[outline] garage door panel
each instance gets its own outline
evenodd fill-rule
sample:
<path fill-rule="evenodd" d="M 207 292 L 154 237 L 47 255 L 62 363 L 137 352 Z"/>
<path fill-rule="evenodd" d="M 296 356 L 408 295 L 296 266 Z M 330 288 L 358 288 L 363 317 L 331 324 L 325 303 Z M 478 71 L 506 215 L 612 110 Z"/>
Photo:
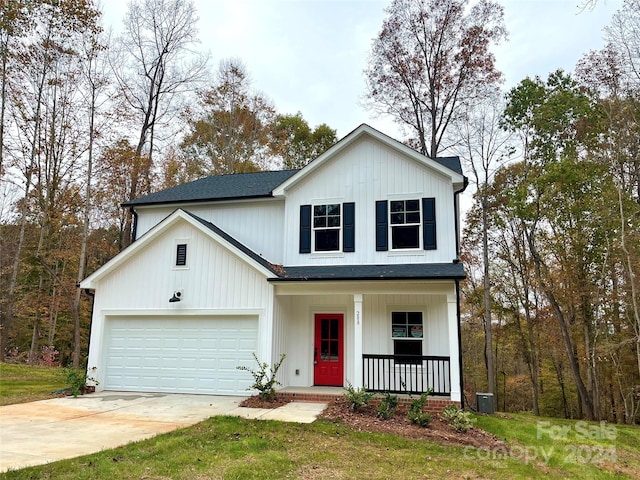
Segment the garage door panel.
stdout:
<path fill-rule="evenodd" d="M 238 365 L 251 366 L 254 362 L 252 354 L 256 351 L 258 323 L 257 317 L 233 317 L 161 318 L 140 317 L 136 318 L 110 318 L 107 322 L 108 347 L 106 353 L 105 389 L 115 390 L 217 394 L 247 394 L 246 389 L 253 383 L 250 374 L 237 370 Z"/>

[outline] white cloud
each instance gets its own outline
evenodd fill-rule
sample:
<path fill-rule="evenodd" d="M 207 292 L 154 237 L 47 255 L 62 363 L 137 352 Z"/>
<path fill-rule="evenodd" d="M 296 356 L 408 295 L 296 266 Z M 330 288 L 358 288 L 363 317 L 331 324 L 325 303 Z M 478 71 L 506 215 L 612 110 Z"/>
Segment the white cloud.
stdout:
<path fill-rule="evenodd" d="M 367 122 L 393 136 L 399 134 L 399 129 L 388 119 L 379 118 L 361 106 L 364 84 L 363 74 L 372 40 L 379 32 L 388 1 L 366 0 L 195 0 L 200 19 L 199 26 L 203 49 L 210 50 L 213 70 L 220 59 L 231 57 L 241 58 L 250 72 L 256 88 L 274 101 L 278 110 L 287 113 L 301 112 L 311 125 L 326 123 L 343 136 L 361 123 Z M 505 14 L 510 40 L 496 49 L 497 66 L 505 73 L 507 87 L 513 86 L 527 76 L 544 76 L 560 67 L 571 72 L 581 56 L 589 50 L 603 47 L 602 30 L 622 1 L 599 1 L 594 10 L 579 13 L 578 0 L 504 0 Z M 110 0 L 105 4 L 106 22 L 120 22 L 126 8 L 126 0 Z"/>

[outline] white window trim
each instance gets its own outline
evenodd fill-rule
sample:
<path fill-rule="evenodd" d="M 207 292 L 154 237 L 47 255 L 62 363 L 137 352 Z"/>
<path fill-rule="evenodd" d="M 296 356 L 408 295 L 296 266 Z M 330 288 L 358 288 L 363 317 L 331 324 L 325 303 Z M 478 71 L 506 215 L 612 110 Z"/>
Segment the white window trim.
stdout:
<path fill-rule="evenodd" d="M 394 340 L 403 340 L 403 338 L 397 337 L 393 337 L 391 327 L 392 329 L 392 313 L 397 312 L 422 313 L 423 336 L 419 339 L 422 341 L 422 355 L 425 356 L 426 341 L 426 309 L 424 308 L 413 306 L 404 306 L 388 306 L 387 310 L 389 347 L 389 351 L 391 355 L 395 355 L 394 344 Z M 404 364 L 395 364 L 394 369 L 397 373 L 407 368 L 411 368 L 415 371 L 422 369 L 422 365 Z M 417 338 L 405 337 L 405 339 L 413 340 L 417 340 Z"/>
<path fill-rule="evenodd" d="M 343 249 L 343 227 L 344 223 L 343 214 L 343 202 L 336 200 L 321 200 L 316 203 L 311 203 L 311 246 L 312 244 L 311 253 L 315 258 L 322 256 L 344 256 Z M 315 206 L 322 206 L 333 205 L 338 204 L 339 211 L 340 225 L 339 227 L 315 227 Z M 315 233 L 319 230 L 338 230 L 338 250 L 316 250 L 316 237 Z"/>
<path fill-rule="evenodd" d="M 424 251 L 423 247 L 423 218 L 422 197 L 418 194 L 416 194 L 418 198 L 409 196 L 389 198 L 388 215 L 387 221 L 388 227 L 388 240 L 389 252 L 419 252 Z M 409 200 L 418 200 L 418 209 L 420 218 L 418 223 L 404 224 L 392 224 L 391 219 L 392 211 L 391 206 L 391 202 L 396 201 L 406 201 Z M 417 225 L 418 229 L 418 246 L 414 248 L 393 248 L 393 226 L 403 226 L 401 225 L 410 226 Z"/>
<path fill-rule="evenodd" d="M 174 242 L 171 261 L 172 263 L 172 270 L 189 270 L 190 258 L 193 252 L 190 252 L 190 239 L 175 239 Z M 177 257 L 176 259 L 177 251 L 177 246 L 181 244 L 187 245 L 186 250 L 186 260 L 185 265 L 176 265 Z"/>

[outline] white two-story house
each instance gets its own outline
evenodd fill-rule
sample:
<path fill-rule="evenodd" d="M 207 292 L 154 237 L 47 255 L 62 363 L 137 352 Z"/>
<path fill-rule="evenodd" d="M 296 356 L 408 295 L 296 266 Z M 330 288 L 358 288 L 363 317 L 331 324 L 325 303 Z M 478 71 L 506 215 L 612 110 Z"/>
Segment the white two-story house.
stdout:
<path fill-rule="evenodd" d="M 236 366 L 256 367 L 253 355 L 270 364 L 287 354 L 278 376 L 283 388 L 351 385 L 381 392 L 422 392 L 430 388 L 445 401 L 461 402 L 461 373 L 458 283 L 466 276 L 458 255 L 458 195 L 467 186 L 458 158 L 429 159 L 367 125 L 362 125 L 302 169 L 207 177 L 125 203 L 135 216 L 135 242 L 81 283 L 81 287 L 95 293 L 88 364 L 89 376 L 98 381 L 97 390 L 247 395 L 253 377 Z"/>

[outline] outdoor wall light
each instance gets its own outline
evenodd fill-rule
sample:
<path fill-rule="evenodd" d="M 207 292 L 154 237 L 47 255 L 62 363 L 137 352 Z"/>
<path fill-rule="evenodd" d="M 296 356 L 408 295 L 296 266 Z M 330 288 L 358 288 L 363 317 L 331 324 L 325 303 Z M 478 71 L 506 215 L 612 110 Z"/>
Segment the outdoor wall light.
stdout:
<path fill-rule="evenodd" d="M 182 292 L 180 291 L 176 291 L 172 294 L 174 295 L 169 299 L 169 303 L 181 302 Z"/>

